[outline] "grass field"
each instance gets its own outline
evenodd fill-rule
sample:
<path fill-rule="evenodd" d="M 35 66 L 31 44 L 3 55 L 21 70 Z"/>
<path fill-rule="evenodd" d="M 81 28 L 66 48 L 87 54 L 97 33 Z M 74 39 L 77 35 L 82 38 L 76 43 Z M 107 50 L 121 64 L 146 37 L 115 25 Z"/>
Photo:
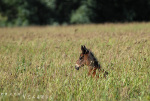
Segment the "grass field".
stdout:
<path fill-rule="evenodd" d="M 39 27 L 0 28 L 0 100 L 4 101 L 7 100 L 14 101 L 21 100 L 38 100 L 79 101 L 114 101 L 119 100 L 123 101 L 127 100 L 136 101 L 150 101 L 150 23 L 146 23 L 136 23 L 114 24 L 85 25 L 67 26 L 49 27 L 51 26 Z M 102 78 L 98 79 L 87 76 L 88 70 L 86 66 L 81 68 L 78 72 L 74 67 L 76 61 L 79 57 L 80 49 L 81 45 L 86 45 L 87 48 L 91 49 L 101 64 L 104 69 L 110 73 L 106 79 Z"/>

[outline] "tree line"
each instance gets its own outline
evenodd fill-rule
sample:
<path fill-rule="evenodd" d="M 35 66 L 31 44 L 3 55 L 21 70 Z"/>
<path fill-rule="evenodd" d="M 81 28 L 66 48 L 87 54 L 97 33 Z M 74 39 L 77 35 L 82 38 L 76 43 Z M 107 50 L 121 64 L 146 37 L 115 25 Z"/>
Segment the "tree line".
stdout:
<path fill-rule="evenodd" d="M 39 25 L 49 25 L 70 24 L 78 24 L 93 23 L 114 22 L 121 22 L 142 21 L 149 21 L 150 19 L 150 0 L 0 0 L 0 26 L 18 26 Z"/>

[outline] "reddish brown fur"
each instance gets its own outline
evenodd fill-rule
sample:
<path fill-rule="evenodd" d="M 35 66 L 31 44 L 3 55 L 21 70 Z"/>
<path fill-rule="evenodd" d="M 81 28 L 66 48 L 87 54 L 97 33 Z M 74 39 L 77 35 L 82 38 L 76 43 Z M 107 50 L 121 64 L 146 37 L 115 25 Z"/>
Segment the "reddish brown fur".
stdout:
<path fill-rule="evenodd" d="M 78 70 L 79 70 L 79 68 L 85 65 L 87 65 L 89 69 L 88 75 L 92 75 L 92 77 L 95 77 L 96 73 L 97 68 L 99 71 L 104 73 L 104 77 L 107 77 L 105 76 L 109 73 L 105 71 L 105 74 L 104 71 L 101 67 L 97 60 L 94 56 L 92 52 L 88 50 L 85 46 L 81 46 L 82 53 L 80 55 L 79 59 L 77 60 L 75 68 Z M 98 75 L 97 77 L 99 77 Z"/>

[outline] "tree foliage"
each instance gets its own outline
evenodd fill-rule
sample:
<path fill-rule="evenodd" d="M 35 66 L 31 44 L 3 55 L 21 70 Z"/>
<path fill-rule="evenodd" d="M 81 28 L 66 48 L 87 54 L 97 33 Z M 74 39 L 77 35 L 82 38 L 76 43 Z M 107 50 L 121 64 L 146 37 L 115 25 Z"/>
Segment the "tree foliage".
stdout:
<path fill-rule="evenodd" d="M 150 19 L 150 0 L 0 0 L 0 26 L 17 26 L 38 25 L 43 25 L 52 24 L 56 23 L 61 24 L 65 23 L 70 24 L 94 23 L 109 22 L 116 22 L 137 21 L 149 21 Z"/>

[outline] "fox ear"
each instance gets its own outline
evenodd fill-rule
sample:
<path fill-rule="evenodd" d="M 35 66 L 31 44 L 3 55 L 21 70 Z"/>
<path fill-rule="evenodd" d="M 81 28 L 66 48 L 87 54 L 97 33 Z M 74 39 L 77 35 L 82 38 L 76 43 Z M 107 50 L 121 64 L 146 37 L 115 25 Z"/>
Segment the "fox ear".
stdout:
<path fill-rule="evenodd" d="M 86 54 L 90 51 L 84 46 L 86 45 L 81 45 L 81 49 L 83 54 Z"/>

